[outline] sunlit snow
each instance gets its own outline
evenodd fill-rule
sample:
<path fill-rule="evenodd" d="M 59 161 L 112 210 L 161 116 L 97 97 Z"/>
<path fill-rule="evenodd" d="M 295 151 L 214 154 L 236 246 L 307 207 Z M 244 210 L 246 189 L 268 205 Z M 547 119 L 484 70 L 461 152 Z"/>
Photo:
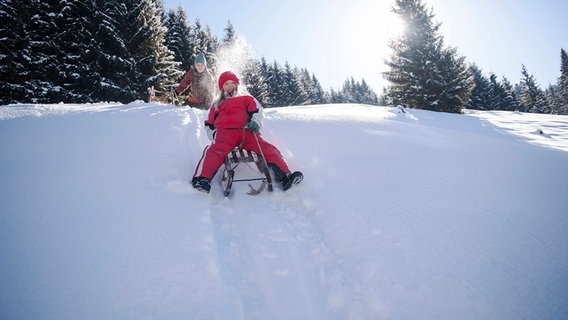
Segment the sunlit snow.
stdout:
<path fill-rule="evenodd" d="M 246 183 L 235 183 L 231 197 L 224 198 L 217 179 L 209 196 L 192 189 L 188 182 L 208 140 L 203 129 L 205 111 L 137 102 L 129 104 L 47 105 L 0 106 L 0 313 L 3 319 L 498 319 L 563 319 L 568 315 L 568 116 L 469 111 L 462 115 L 359 105 L 326 105 L 266 109 L 263 136 L 280 148 L 292 169 L 304 172 L 305 181 L 290 190 L 248 196 Z"/>

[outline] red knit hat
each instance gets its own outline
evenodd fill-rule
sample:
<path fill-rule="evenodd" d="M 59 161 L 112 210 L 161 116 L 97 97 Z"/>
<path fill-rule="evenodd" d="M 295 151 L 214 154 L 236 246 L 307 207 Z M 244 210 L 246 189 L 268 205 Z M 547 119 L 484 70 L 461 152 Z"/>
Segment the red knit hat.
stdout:
<path fill-rule="evenodd" d="M 234 73 L 230 71 L 226 71 L 221 74 L 218 81 L 218 84 L 220 91 L 223 91 L 223 86 L 227 81 L 231 80 L 237 83 L 238 84 L 240 84 L 239 79 Z"/>

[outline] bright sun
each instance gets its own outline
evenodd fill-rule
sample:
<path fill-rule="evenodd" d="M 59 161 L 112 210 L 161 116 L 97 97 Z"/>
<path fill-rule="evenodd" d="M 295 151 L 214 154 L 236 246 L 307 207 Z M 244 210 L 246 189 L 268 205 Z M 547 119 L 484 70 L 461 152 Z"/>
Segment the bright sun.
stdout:
<path fill-rule="evenodd" d="M 353 76 L 356 82 L 364 78 L 377 94 L 384 85 L 383 73 L 386 67 L 384 61 L 392 55 L 392 48 L 388 45 L 399 36 L 405 30 L 405 25 L 398 16 L 392 12 L 393 0 L 388 1 L 368 0 L 353 0 L 344 6 L 328 6 L 321 9 L 325 11 L 316 16 L 327 18 L 315 24 L 324 32 L 311 39 L 316 39 L 314 43 L 309 43 L 310 47 L 315 45 L 317 54 L 314 59 L 320 62 L 324 66 L 319 74 L 327 73 L 330 78 L 339 78 L 339 82 L 348 77 Z M 320 48 L 329 48 L 322 56 Z M 315 43 L 322 44 L 317 47 Z"/>
<path fill-rule="evenodd" d="M 338 36 L 341 43 L 348 44 L 344 50 L 353 50 L 353 48 L 363 48 L 374 55 L 378 55 L 384 57 L 390 50 L 388 44 L 403 33 L 405 28 L 405 23 L 395 14 L 391 10 L 392 4 L 388 1 L 360 1 L 354 3 L 345 10 L 342 21 L 339 24 L 339 31 Z"/>
<path fill-rule="evenodd" d="M 388 35 L 389 39 L 394 39 L 400 36 L 404 33 L 406 26 L 405 22 L 399 17 L 390 11 L 389 14 L 386 20 L 385 30 Z"/>

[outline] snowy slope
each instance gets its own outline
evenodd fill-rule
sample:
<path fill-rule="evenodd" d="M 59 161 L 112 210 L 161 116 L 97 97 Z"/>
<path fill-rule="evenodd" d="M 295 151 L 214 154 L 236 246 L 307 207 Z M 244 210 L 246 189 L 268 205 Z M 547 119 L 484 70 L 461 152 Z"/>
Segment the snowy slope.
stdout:
<path fill-rule="evenodd" d="M 134 103 L 128 105 L 106 104 L 80 105 L 19 105 L 0 106 L 0 312 L 3 319 L 473 319 L 568 319 L 568 117 L 504 112 L 470 112 L 460 115 L 411 110 L 405 114 L 396 109 L 356 105 L 332 105 L 266 109 L 263 136 L 281 148 L 292 169 L 304 171 L 304 182 L 286 193 L 277 190 L 254 197 L 247 195 L 247 184 L 235 184 L 232 198 L 224 198 L 217 183 L 209 196 L 192 190 L 187 183 L 208 140 L 202 127 L 203 111 L 154 104 Z"/>

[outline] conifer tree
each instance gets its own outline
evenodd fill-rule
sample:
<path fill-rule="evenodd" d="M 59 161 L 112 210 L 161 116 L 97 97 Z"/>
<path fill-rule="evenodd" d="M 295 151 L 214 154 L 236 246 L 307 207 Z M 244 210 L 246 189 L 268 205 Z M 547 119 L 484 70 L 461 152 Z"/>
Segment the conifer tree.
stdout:
<path fill-rule="evenodd" d="M 467 106 L 467 100 L 473 87 L 473 83 L 470 70 L 465 61 L 465 56 L 458 55 L 456 47 L 447 47 L 442 52 L 442 59 L 439 64 L 440 72 L 440 79 L 439 86 L 434 87 L 434 91 L 438 97 L 438 100 L 434 101 L 433 105 L 436 106 L 437 111 L 457 113 L 461 113 L 463 107 Z"/>
<path fill-rule="evenodd" d="M 281 81 L 281 93 L 280 100 L 283 106 L 289 106 L 294 105 L 296 100 L 294 96 L 294 92 L 300 91 L 296 84 L 295 77 L 292 71 L 290 64 L 286 61 L 282 70 Z"/>
<path fill-rule="evenodd" d="M 506 106 L 507 94 L 505 90 L 497 80 L 497 76 L 493 73 L 490 73 L 489 78 L 489 94 L 490 92 L 489 110 L 505 110 Z"/>
<path fill-rule="evenodd" d="M 192 31 L 191 38 L 194 45 L 193 50 L 194 50 L 193 55 L 194 53 L 193 59 L 197 53 L 203 53 L 206 57 L 209 66 L 214 70 L 215 68 L 216 62 L 214 54 L 217 50 L 219 46 L 217 39 L 212 34 L 211 30 L 209 26 L 203 27 L 200 19 L 199 18 L 195 22 Z"/>
<path fill-rule="evenodd" d="M 455 48 L 445 48 L 442 37 L 439 32 L 440 24 L 433 22 L 434 16 L 431 10 L 427 10 L 421 0 L 397 0 L 392 10 L 405 22 L 407 27 L 402 35 L 398 39 L 391 42 L 390 46 L 393 51 L 391 59 L 386 62 L 391 70 L 384 73 L 385 78 L 391 83 L 389 87 L 389 95 L 393 102 L 397 104 L 402 103 L 414 108 L 451 112 L 461 112 L 461 108 L 466 105 L 471 87 L 471 82 L 469 70 L 464 62 L 465 58 L 458 55 Z"/>
<path fill-rule="evenodd" d="M 295 100 L 293 105 L 303 105 L 312 104 L 309 95 L 309 89 L 310 85 L 309 81 L 304 81 L 301 70 L 297 67 L 292 67 L 292 73 L 294 77 L 295 86 L 299 89 L 295 93 Z"/>
<path fill-rule="evenodd" d="M 324 103 L 324 93 L 319 82 L 315 76 L 310 74 L 306 68 L 303 68 L 300 72 L 299 76 L 302 84 L 307 95 L 307 99 L 306 104 L 320 104 Z"/>
<path fill-rule="evenodd" d="M 21 0 L 23 1 L 6 1 L 1 4 L 0 16 L 4 18 L 1 30 L 2 36 L 2 62 L 1 72 L 3 89 L 2 100 L 9 102 L 43 102 L 48 103 L 65 101 L 74 95 L 67 88 L 60 85 L 65 83 L 64 77 L 61 73 L 64 69 L 61 62 L 62 56 L 62 47 L 57 36 L 63 32 L 65 28 L 61 23 L 61 9 L 67 5 L 54 0 L 47 1 Z"/>
<path fill-rule="evenodd" d="M 268 78 L 266 78 L 268 88 L 269 96 L 271 97 L 272 105 L 275 107 L 285 106 L 286 104 L 284 91 L 283 74 L 281 68 L 275 60 L 271 66 L 270 66 L 268 74 Z"/>
<path fill-rule="evenodd" d="M 520 110 L 520 105 L 518 97 L 516 92 L 513 86 L 510 82 L 509 80 L 504 77 L 500 80 L 500 85 L 503 89 L 505 91 L 506 97 L 504 101 L 501 110 L 516 111 Z"/>
<path fill-rule="evenodd" d="M 159 89 L 164 88 L 169 85 L 173 84 L 182 73 L 175 68 L 180 64 L 174 61 L 173 53 L 169 50 L 165 44 L 165 37 L 166 29 L 162 24 L 163 4 L 158 0 L 139 0 L 139 6 L 134 6 L 133 11 L 139 15 L 133 17 L 134 25 L 137 29 L 132 30 L 132 40 L 130 48 L 132 55 L 136 62 L 140 77 L 137 83 L 139 87 L 139 99 L 146 96 L 147 88 L 153 86 Z"/>
<path fill-rule="evenodd" d="M 357 99 L 356 95 L 355 82 L 353 77 L 349 78 L 344 83 L 342 90 L 340 93 L 341 97 L 341 102 L 344 103 L 354 103 Z"/>
<path fill-rule="evenodd" d="M 60 2 L 62 6 L 60 10 L 58 25 L 64 26 L 61 32 L 53 36 L 60 45 L 60 68 L 59 77 L 61 84 L 71 95 L 65 102 L 89 102 L 96 101 L 96 97 L 93 93 L 93 88 L 98 78 L 98 66 L 96 62 L 100 47 L 94 40 L 100 21 L 100 14 L 97 5 L 96 0 L 69 0 Z"/>
<path fill-rule="evenodd" d="M 255 97 L 263 107 L 268 107 L 270 101 L 266 82 L 263 75 L 261 71 L 261 63 L 255 60 L 251 60 L 247 65 L 244 72 L 244 83 L 249 94 Z"/>
<path fill-rule="evenodd" d="M 340 95 L 332 88 L 330 88 L 329 98 L 329 102 L 333 104 L 338 103 L 342 103 Z"/>
<path fill-rule="evenodd" d="M 282 79 L 283 93 L 283 106 L 301 105 L 305 104 L 308 99 L 306 92 L 303 87 L 296 68 L 292 68 L 288 62 L 286 62 L 284 68 Z"/>
<path fill-rule="evenodd" d="M 561 49 L 561 71 L 560 69 L 561 74 L 559 80 L 559 88 L 560 92 L 564 99 L 564 103 L 568 105 L 568 56 L 567 52 L 563 49 Z"/>
<path fill-rule="evenodd" d="M 266 107 L 272 107 L 273 105 L 273 100 L 271 94 L 271 87 L 270 89 L 271 82 L 269 78 L 270 78 L 270 67 L 266 61 L 267 60 L 263 57 L 262 57 L 259 64 L 259 73 L 263 80 L 266 92 L 264 98 L 263 96 L 263 101 L 260 102 Z"/>
<path fill-rule="evenodd" d="M 30 53 L 32 54 L 29 65 L 29 69 L 31 73 L 31 93 L 35 101 L 51 103 L 54 102 L 65 101 L 66 91 L 56 83 L 59 75 L 59 53 L 61 48 L 52 36 L 62 31 L 55 21 L 59 1 L 55 0 L 37 2 L 37 7 L 33 8 L 35 12 L 32 16 L 27 33 L 30 37 Z"/>
<path fill-rule="evenodd" d="M 227 25 L 224 30 L 224 35 L 223 39 L 222 44 L 229 44 L 234 41 L 236 37 L 236 33 L 232 24 L 229 19 L 229 22 L 228 20 Z"/>
<path fill-rule="evenodd" d="M 31 2 L 28 0 L 6 0 L 0 2 L 0 19 L 2 22 L 0 29 L 0 103 L 5 104 L 23 102 L 27 95 L 26 79 L 29 79 L 29 71 L 27 67 L 27 61 L 26 57 L 30 55 L 30 49 L 29 38 L 25 31 L 28 29 L 27 22 L 31 20 L 30 11 Z"/>
<path fill-rule="evenodd" d="M 171 10 L 167 13 L 164 24 L 167 29 L 165 40 L 166 46 L 173 52 L 175 61 L 181 62 L 180 68 L 183 70 L 188 71 L 193 63 L 192 59 L 194 54 L 193 45 L 191 37 L 191 27 L 187 22 L 188 17 L 186 12 L 181 5 L 175 11 Z"/>
<path fill-rule="evenodd" d="M 334 103 L 354 103 L 376 105 L 378 104 L 378 97 L 368 85 L 364 79 L 362 79 L 361 84 L 359 81 L 355 81 L 353 77 L 346 80 L 341 91 L 335 94 L 334 98 L 333 96 Z"/>
<path fill-rule="evenodd" d="M 357 102 L 359 103 L 373 105 L 378 105 L 379 102 L 377 94 L 370 88 L 364 79 L 362 79 L 361 83 L 359 86 L 359 91 L 361 94 L 361 100 Z"/>
<path fill-rule="evenodd" d="M 93 93 L 98 101 L 107 101 L 128 102 L 138 99 L 138 93 L 135 76 L 136 72 L 136 61 L 131 57 L 128 40 L 129 36 L 128 32 L 133 28 L 127 13 L 130 8 L 126 2 L 121 2 L 114 0 L 98 0 L 98 6 L 100 17 L 99 27 L 96 31 L 94 40 L 99 48 L 96 56 L 97 74 L 97 78 L 92 89 Z"/>
<path fill-rule="evenodd" d="M 492 102 L 490 81 L 484 76 L 481 69 L 474 64 L 471 64 L 470 68 L 472 75 L 474 86 L 469 97 L 468 108 L 475 110 L 490 110 Z"/>
<path fill-rule="evenodd" d="M 561 94 L 558 86 L 550 84 L 548 88 L 545 90 L 544 94 L 546 98 L 547 106 L 545 113 L 556 114 L 562 114 L 564 104 L 564 100 Z"/>
<path fill-rule="evenodd" d="M 319 81 L 316 77 L 315 74 L 312 74 L 312 85 L 310 93 L 311 98 L 314 104 L 324 104 L 328 102 L 327 100 L 326 93 L 323 89 Z"/>
<path fill-rule="evenodd" d="M 388 92 L 386 87 L 383 87 L 382 92 L 382 93 L 379 97 L 378 104 L 382 106 L 386 106 L 394 104 L 389 100 L 388 96 Z"/>
<path fill-rule="evenodd" d="M 311 78 L 309 74 L 305 68 L 301 69 L 299 69 L 295 68 L 296 77 L 299 84 L 305 93 L 305 99 L 304 104 L 314 104 L 314 100 L 312 100 L 311 89 L 312 91 L 312 85 Z"/>
<path fill-rule="evenodd" d="M 526 67 L 522 64 L 522 77 L 520 85 L 520 91 L 521 93 L 520 100 L 523 112 L 540 113 L 544 113 L 546 108 L 546 102 L 544 94 L 538 85 L 533 75 L 528 73 Z"/>

